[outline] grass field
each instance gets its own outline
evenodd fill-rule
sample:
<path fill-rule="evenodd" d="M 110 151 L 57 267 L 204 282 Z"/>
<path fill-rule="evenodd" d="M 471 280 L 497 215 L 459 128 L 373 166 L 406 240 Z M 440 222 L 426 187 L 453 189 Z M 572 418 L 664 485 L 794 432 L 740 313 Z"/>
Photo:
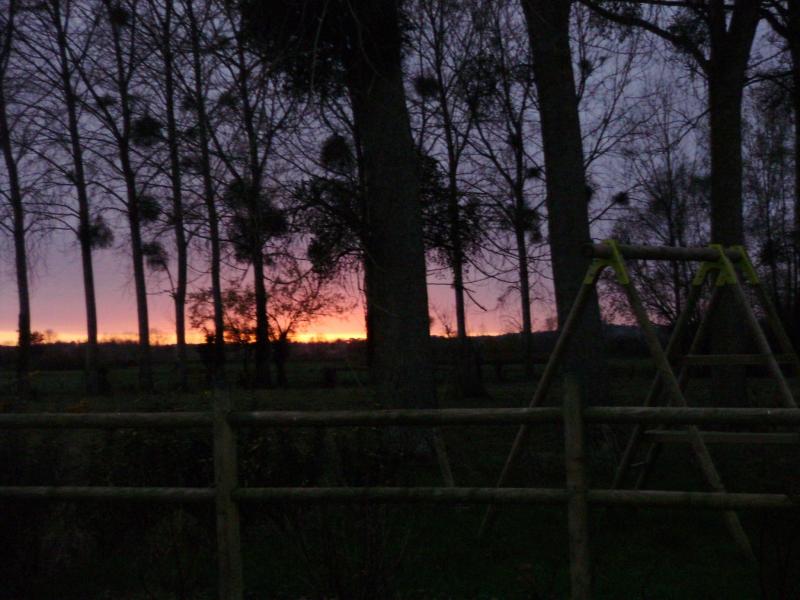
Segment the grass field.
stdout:
<path fill-rule="evenodd" d="M 247 507 L 242 515 L 245 573 L 248 598 L 564 598 L 569 588 L 565 517 L 563 509 L 516 507 L 502 509 L 491 535 L 482 541 L 475 538 L 483 511 L 480 507 Z M 0 505 L 0 535 L 5 540 L 0 556 L 0 598 L 214 598 L 214 524 L 212 509 L 90 503 L 49 505 L 6 501 Z M 743 513 L 743 520 L 762 562 L 759 568 L 748 566 L 738 555 L 716 512 L 592 509 L 591 519 L 596 597 L 626 599 L 742 598 L 800 598 L 800 518 L 797 514 Z M 170 433 L 123 431 L 115 432 L 21 432 L 5 435 L 0 448 L 2 485 L 82 484 L 107 485 L 209 485 L 212 475 L 210 434 L 203 431 Z M 240 440 L 240 474 L 243 485 L 363 485 L 373 483 L 439 485 L 436 466 L 425 457 L 402 456 L 373 428 L 347 428 L 325 435 L 321 430 L 243 431 Z M 40 372 L 34 381 L 39 395 L 22 409 L 87 411 L 205 409 L 211 400 L 206 392 L 179 394 L 169 391 L 170 368 L 159 368 L 159 392 L 145 397 L 134 392 L 136 370 L 119 368 L 108 374 L 115 393 L 85 401 L 81 395 L 81 375 L 76 372 Z M 291 365 L 288 390 L 232 391 L 237 408 L 322 409 L 371 406 L 371 399 L 358 371 L 341 371 L 337 388 L 320 388 L 322 363 L 298 362 Z M 730 490 L 800 493 L 800 454 L 795 447 L 715 447 L 711 449 Z M 450 427 L 443 431 L 458 486 L 492 486 L 516 431 L 513 427 Z M 556 426 L 537 426 L 510 486 L 563 487 L 562 435 Z M 524 407 L 535 387 L 510 369 L 506 383 L 494 381 L 487 370 L 489 397 L 460 401 L 449 392 L 446 373 L 441 374 L 440 398 L 443 406 Z M 705 489 L 686 446 L 667 447 L 653 475 L 653 489 Z M 627 428 L 589 432 L 591 486 L 607 487 Z M 632 406 L 642 401 L 652 372 L 642 361 L 619 360 L 611 364 L 613 403 Z M 771 386 L 754 378 L 750 391 L 755 404 L 771 404 Z M 691 403 L 708 404 L 708 381 L 700 380 L 688 389 Z"/>

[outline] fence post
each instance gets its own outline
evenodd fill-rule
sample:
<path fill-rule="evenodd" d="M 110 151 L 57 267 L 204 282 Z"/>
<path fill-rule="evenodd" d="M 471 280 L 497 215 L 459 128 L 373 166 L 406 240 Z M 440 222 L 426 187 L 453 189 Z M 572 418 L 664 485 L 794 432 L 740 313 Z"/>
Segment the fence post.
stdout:
<path fill-rule="evenodd" d="M 232 499 L 232 492 L 237 486 L 237 452 L 235 432 L 228 421 L 228 414 L 231 409 L 231 399 L 229 391 L 215 390 L 212 395 L 214 420 L 213 440 L 214 454 L 215 496 L 218 566 L 218 587 L 220 600 L 243 600 L 243 583 L 239 512 L 237 503 Z"/>
<path fill-rule="evenodd" d="M 564 381 L 564 426 L 566 483 L 569 496 L 567 508 L 569 547 L 571 600 L 589 600 L 591 596 L 591 566 L 589 548 L 587 485 L 585 470 L 584 439 L 584 425 L 582 411 L 582 397 L 580 384 L 575 378 L 567 376 Z"/>

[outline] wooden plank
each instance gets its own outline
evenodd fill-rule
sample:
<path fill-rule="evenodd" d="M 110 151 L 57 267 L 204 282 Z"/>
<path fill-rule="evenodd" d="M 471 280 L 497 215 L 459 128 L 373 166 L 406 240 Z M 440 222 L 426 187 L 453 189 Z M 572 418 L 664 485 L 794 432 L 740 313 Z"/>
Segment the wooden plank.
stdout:
<path fill-rule="evenodd" d="M 307 411 L 259 411 L 230 413 L 228 421 L 237 426 L 270 427 L 366 426 L 499 425 L 558 423 L 563 420 L 562 410 L 557 407 L 536 407 L 532 408 L 442 409 L 397 409 L 375 410 Z M 593 423 L 641 423 L 649 425 L 658 424 L 710 424 L 795 425 L 800 424 L 800 409 L 700 407 L 586 407 L 583 412 L 584 420 Z"/>
<path fill-rule="evenodd" d="M 587 495 L 591 505 L 677 508 L 706 509 L 727 511 L 745 509 L 779 509 L 800 510 L 800 497 L 780 494 L 735 493 L 668 491 L 617 490 L 590 490 Z"/>
<path fill-rule="evenodd" d="M 245 487 L 235 491 L 234 496 L 240 503 L 347 504 L 353 503 L 450 505 L 459 504 L 558 505 L 565 506 L 569 499 L 568 490 L 561 488 L 541 488 L 401 487 Z M 755 508 L 800 510 L 800 497 L 783 494 L 721 493 L 701 492 L 588 489 L 587 498 L 590 505 L 607 506 L 631 506 L 721 510 Z"/>
<path fill-rule="evenodd" d="M 164 503 L 194 503 L 210 502 L 214 500 L 215 492 L 213 488 L 174 487 L 120 487 L 98 486 L 1 486 L 0 491 L 0 498 L 16 499 L 71 501 L 122 501 Z"/>
<path fill-rule="evenodd" d="M 567 511 L 570 567 L 570 579 L 571 599 L 576 600 L 589 600 L 591 596 L 591 566 L 589 540 L 589 524 L 587 494 L 587 483 L 585 470 L 584 439 L 581 390 L 579 384 L 571 376 L 564 381 L 564 426 L 566 482 L 568 493 Z"/>
<path fill-rule="evenodd" d="M 770 444 L 787 445 L 800 444 L 800 433 L 746 432 L 700 431 L 700 434 L 706 444 Z M 662 443 L 690 443 L 688 432 L 675 430 L 650 430 L 643 433 L 646 440 Z"/>
<path fill-rule="evenodd" d="M 211 413 L 199 412 L 154 412 L 150 413 L 0 413 L 0 429 L 108 429 L 131 428 L 154 429 L 174 429 L 210 427 L 213 421 Z"/>
<path fill-rule="evenodd" d="M 710 355 L 690 355 L 685 356 L 680 359 L 680 363 L 687 366 L 725 366 L 732 365 L 751 366 L 768 365 L 769 358 L 762 354 L 732 354 Z M 780 364 L 793 364 L 795 359 L 791 356 L 786 354 L 774 355 L 775 360 Z"/>
<path fill-rule="evenodd" d="M 542 423 L 557 423 L 563 420 L 562 410 L 557 407 L 537 407 L 529 408 L 453 409 L 391 409 L 369 410 L 307 411 L 265 411 L 231 412 L 228 419 L 235 426 L 262 427 L 375 426 L 428 426 L 451 425 L 512 425 Z"/>
<path fill-rule="evenodd" d="M 216 391 L 214 395 L 214 461 L 216 520 L 218 567 L 218 588 L 220 600 L 243 600 L 243 577 L 241 549 L 239 508 L 232 494 L 238 485 L 236 435 L 227 417 L 232 407 L 229 392 Z"/>
<path fill-rule="evenodd" d="M 327 504 L 369 503 L 388 504 L 441 504 L 445 505 L 464 504 L 489 505 L 494 504 L 539 505 L 552 505 L 565 506 L 568 500 L 568 491 L 562 488 L 545 488 L 443 487 L 337 487 L 243 487 L 234 491 L 233 496 L 239 503 L 292 503 Z"/>
<path fill-rule="evenodd" d="M 419 503 L 452 505 L 459 504 L 567 505 L 569 491 L 559 488 L 506 488 L 432 487 L 365 487 L 361 488 L 339 487 L 324 488 L 314 487 L 287 488 L 283 487 L 265 488 L 249 487 L 235 489 L 231 495 L 237 502 L 252 503 L 311 503 L 334 504 L 361 502 L 415 504 Z M 586 492 L 589 505 L 611 505 L 721 509 L 726 508 L 751 508 L 800 509 L 800 497 L 779 494 L 764 494 L 640 491 L 618 490 L 590 490 Z M 55 501 L 128 501 L 157 503 L 212 502 L 216 496 L 214 488 L 181 488 L 159 487 L 144 488 L 89 486 L 0 486 L 0 499 L 17 499 Z"/>
<path fill-rule="evenodd" d="M 700 262 L 716 262 L 721 258 L 717 249 L 705 247 L 678 247 L 656 246 L 645 246 L 617 244 L 623 258 L 631 260 L 695 261 Z M 611 248 L 605 243 L 585 244 L 582 250 L 587 257 L 609 259 L 613 256 Z M 742 258 L 736 250 L 729 249 L 724 252 L 732 262 L 737 262 Z"/>
<path fill-rule="evenodd" d="M 457 425 L 463 426 L 561 423 L 564 416 L 559 407 L 534 407 L 530 408 L 353 410 L 323 411 L 230 411 L 227 420 L 234 427 L 274 427 L 417 426 Z M 587 407 L 583 414 L 585 421 L 592 423 L 641 424 L 698 424 L 781 425 L 790 426 L 800 424 L 800 409 L 746 408 L 614 407 Z M 123 414 L 66 415 L 41 413 L 19 414 L 0 414 L 0 429 L 32 428 L 61 428 L 65 429 L 135 427 L 149 428 L 198 427 L 206 422 L 207 413 L 190 413 L 199 417 L 174 418 L 181 413 L 153 413 L 137 415 Z M 71 419 L 85 416 L 91 419 Z"/>
<path fill-rule="evenodd" d="M 587 407 L 583 414 L 585 421 L 591 423 L 630 423 L 682 425 L 734 424 L 739 425 L 776 425 L 791 426 L 800 424 L 800 409 L 745 408 L 699 407 Z"/>

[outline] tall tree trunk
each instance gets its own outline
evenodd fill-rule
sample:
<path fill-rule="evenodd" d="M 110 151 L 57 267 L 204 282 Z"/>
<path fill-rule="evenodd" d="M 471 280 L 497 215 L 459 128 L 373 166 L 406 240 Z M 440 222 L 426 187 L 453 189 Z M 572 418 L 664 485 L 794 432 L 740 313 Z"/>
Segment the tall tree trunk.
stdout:
<path fill-rule="evenodd" d="M 127 213 L 131 239 L 134 282 L 137 310 L 139 366 L 139 385 L 142 390 L 151 390 L 153 386 L 152 364 L 149 334 L 149 312 L 148 308 L 144 259 L 142 246 L 141 223 L 133 173 L 127 157 L 122 159 L 125 175 L 128 198 L 128 208 Z M 127 149 L 120 148 L 120 153 L 127 156 Z M 127 144 L 123 144 L 123 148 L 127 148 Z"/>
<path fill-rule="evenodd" d="M 800 264 L 800 0 L 788 0 L 788 34 L 787 39 L 791 58 L 792 80 L 792 101 L 794 124 L 794 206 L 793 246 L 795 250 L 795 265 Z M 793 317 L 791 325 L 792 336 L 796 344 L 800 339 L 800 290 L 793 288 Z"/>
<path fill-rule="evenodd" d="M 198 117 L 198 125 L 204 200 L 207 214 L 211 255 L 210 267 L 214 320 L 214 355 L 212 379 L 215 385 L 222 385 L 225 380 L 224 308 L 222 298 L 221 271 L 221 249 L 218 214 L 211 171 L 209 144 L 209 132 L 204 85 L 204 77 L 201 61 L 200 32 L 194 10 L 194 1 L 190 0 L 187 4 L 187 13 L 191 30 L 191 44 L 195 100 Z"/>
<path fill-rule="evenodd" d="M 525 196 L 525 175 L 526 169 L 524 147 L 521 142 L 523 138 L 523 125 L 522 120 L 514 121 L 514 134 L 520 143 L 513 144 L 515 156 L 514 213 L 514 226 L 517 251 L 521 317 L 521 334 L 523 345 L 523 368 L 526 379 L 532 379 L 534 374 L 533 353 L 532 313 L 531 305 L 528 247 L 526 236 L 527 229 L 530 224 L 526 222 L 527 216 Z"/>
<path fill-rule="evenodd" d="M 86 384 L 87 394 L 97 394 L 100 388 L 99 371 L 99 354 L 97 313 L 93 266 L 90 207 L 83 159 L 82 146 L 77 113 L 77 100 L 69 68 L 69 60 L 67 54 L 67 40 L 61 19 L 61 0 L 52 0 L 51 5 L 52 17 L 58 45 L 60 74 L 65 106 L 67 110 L 67 120 L 73 169 L 73 179 L 78 199 L 79 237 L 83 278 L 87 328 L 86 364 Z"/>
<path fill-rule="evenodd" d="M 526 378 L 530 379 L 533 375 L 533 344 L 529 268 L 527 241 L 525 237 L 526 232 L 519 223 L 515 223 L 515 236 L 518 259 L 518 273 L 520 290 L 521 332 L 523 347 L 524 371 Z"/>
<path fill-rule="evenodd" d="M 443 72 L 444 66 L 444 44 L 442 26 L 443 13 L 439 13 L 436 18 L 434 40 L 432 50 L 434 54 L 433 63 L 437 86 L 437 100 L 441 114 L 447 161 L 447 175 L 448 183 L 447 194 L 449 252 L 450 266 L 453 273 L 453 285 L 456 314 L 456 336 L 459 343 L 462 363 L 458 368 L 464 369 L 463 354 L 466 349 L 467 333 L 465 299 L 463 276 L 464 266 L 464 254 L 462 240 L 458 177 L 460 155 L 450 105 L 448 101 L 448 89 Z M 462 378 L 468 374 L 463 372 L 459 375 Z"/>
<path fill-rule="evenodd" d="M 479 397 L 487 394 L 483 384 L 480 364 L 467 332 L 464 279 L 464 254 L 462 240 L 460 208 L 458 201 L 457 183 L 453 172 L 451 174 L 448 206 L 449 218 L 449 235 L 451 242 L 451 266 L 453 274 L 453 285 L 456 313 L 457 361 L 455 370 L 459 395 L 466 397 Z"/>
<path fill-rule="evenodd" d="M 354 50 L 359 56 L 348 64 L 348 83 L 351 90 L 354 120 L 363 149 L 366 192 L 367 227 L 365 253 L 371 269 L 368 300 L 374 341 L 372 370 L 379 402 L 385 407 L 435 407 L 436 399 L 430 339 L 425 257 L 416 155 L 406 105 L 399 47 L 399 16 L 396 2 L 389 1 L 363 5 L 359 15 L 360 22 L 376 28 L 366 33 L 370 38 L 369 44 L 381 48 L 375 54 L 364 56 L 362 47 Z M 386 47 L 374 38 L 376 30 L 389 39 Z"/>
<path fill-rule="evenodd" d="M 256 307 L 256 333 L 255 356 L 255 367 L 254 380 L 255 386 L 261 388 L 271 386 L 272 382 L 269 351 L 267 304 L 268 299 L 265 285 L 263 256 L 260 251 L 252 256 L 252 264 L 254 272 L 254 291 Z"/>
<path fill-rule="evenodd" d="M 572 67 L 569 32 L 571 0 L 521 0 L 528 28 L 540 112 L 546 175 L 548 226 L 558 318 L 561 327 L 581 286 L 590 261 L 581 253 L 581 245 L 590 240 L 587 191 L 577 97 Z M 595 295 L 588 303 L 565 360 L 563 373 L 578 378 L 592 393 L 588 400 L 593 403 L 602 403 L 606 397 L 601 320 L 597 299 Z"/>
<path fill-rule="evenodd" d="M 178 374 L 178 387 L 185 392 L 188 388 L 188 358 L 187 353 L 185 307 L 186 303 L 188 272 L 187 244 L 185 228 L 178 138 L 175 111 L 174 62 L 171 43 L 171 27 L 174 10 L 174 1 L 166 0 L 162 37 L 162 55 L 164 67 L 164 82 L 167 129 L 167 139 L 170 167 L 170 181 L 172 190 L 172 219 L 176 250 L 176 281 L 173 296 L 176 336 L 176 363 Z"/>
<path fill-rule="evenodd" d="M 723 6 L 715 7 L 710 16 L 711 52 L 707 70 L 709 102 L 711 173 L 711 242 L 727 246 L 744 243 L 742 191 L 743 166 L 742 159 L 742 103 L 746 72 L 751 48 L 758 20 L 758 3 L 754 0 L 741 0 L 736 3 L 733 16 L 728 17 Z M 741 317 L 732 293 L 723 290 L 717 314 L 713 318 L 711 348 L 714 353 L 742 353 L 746 346 L 741 331 Z M 746 381 L 743 369 L 722 367 L 714 369 L 712 376 L 714 395 L 725 405 L 742 406 L 747 403 Z"/>
<path fill-rule="evenodd" d="M 26 396 L 30 391 L 31 386 L 30 379 L 31 326 L 28 274 L 28 266 L 25 236 L 26 232 L 25 213 L 16 159 L 14 155 L 8 121 L 4 79 L 5 73 L 0 73 L 0 135 L 0 142 L 7 172 L 12 213 L 12 223 L 15 257 L 15 263 L 18 297 L 18 342 L 16 371 L 17 375 L 17 388 L 20 396 Z"/>
<path fill-rule="evenodd" d="M 240 43 L 237 47 L 238 74 L 237 79 L 241 100 L 243 122 L 247 138 L 248 156 L 249 184 L 252 188 L 247 205 L 249 223 L 257 230 L 253 232 L 252 239 L 264 240 L 263 224 L 260 217 L 261 188 L 262 184 L 262 170 L 259 158 L 259 142 L 257 134 L 253 109 L 251 102 L 246 59 L 243 47 Z M 255 363 L 254 383 L 257 388 L 271 387 L 269 326 L 268 317 L 268 295 L 266 290 L 264 270 L 264 247 L 260 242 L 257 247 L 252 248 L 251 264 L 253 268 L 256 322 Z"/>
<path fill-rule="evenodd" d="M 128 65 L 123 53 L 119 27 L 110 16 L 111 29 L 116 70 L 116 84 L 119 95 L 122 122 L 117 140 L 118 152 L 123 179 L 126 187 L 127 213 L 131 239 L 134 282 L 137 310 L 138 334 L 139 386 L 144 390 L 151 390 L 153 386 L 152 364 L 149 334 L 149 318 L 144 260 L 142 245 L 141 222 L 139 211 L 139 200 L 135 172 L 132 165 L 130 148 L 132 125 L 131 100 L 129 90 L 130 73 L 126 71 Z M 111 4 L 107 8 L 111 12 Z"/>
<path fill-rule="evenodd" d="M 460 159 L 464 148 L 463 133 L 461 141 L 456 130 L 448 95 L 450 87 L 446 81 L 444 52 L 446 43 L 444 30 L 447 12 L 443 4 L 435 7 L 436 15 L 432 16 L 433 38 L 432 50 L 434 72 L 437 84 L 437 100 L 441 116 L 447 160 L 446 170 L 448 182 L 447 210 L 448 214 L 448 249 L 449 266 L 453 274 L 453 287 L 456 318 L 456 352 L 454 370 L 455 386 L 459 396 L 478 397 L 486 394 L 481 375 L 481 367 L 467 332 L 465 289 L 464 285 L 465 255 L 463 245 L 463 228 L 458 180 Z"/>
<path fill-rule="evenodd" d="M 371 295 L 373 284 L 371 283 L 374 278 L 373 272 L 374 268 L 373 261 L 367 259 L 365 250 L 365 255 L 363 261 L 363 281 L 365 305 L 364 317 L 365 319 L 365 333 L 366 337 L 365 344 L 365 357 L 370 379 L 373 383 L 375 374 L 374 365 L 374 354 L 375 337 L 374 314 L 372 308 L 375 304 L 375 300 Z M 364 236 L 364 244 L 366 247 L 366 236 Z"/>
<path fill-rule="evenodd" d="M 451 132 L 447 125 L 448 165 L 448 209 L 451 269 L 453 273 L 453 286 L 456 312 L 457 362 L 455 371 L 460 394 L 467 397 L 484 396 L 486 392 L 482 381 L 480 367 L 467 334 L 464 277 L 464 252 L 462 240 L 462 228 L 457 176 L 458 165 L 455 156 L 455 150 Z M 444 107 L 445 122 L 450 123 L 449 113 Z M 443 107 L 446 99 L 442 98 Z"/>

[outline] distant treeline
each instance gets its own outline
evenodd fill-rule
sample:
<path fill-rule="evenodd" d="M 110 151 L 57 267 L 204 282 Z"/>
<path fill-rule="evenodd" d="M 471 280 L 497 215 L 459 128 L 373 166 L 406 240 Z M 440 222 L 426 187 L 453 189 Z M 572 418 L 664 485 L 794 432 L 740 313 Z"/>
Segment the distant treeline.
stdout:
<path fill-rule="evenodd" d="M 290 362 L 340 362 L 357 367 L 365 367 L 367 363 L 367 341 L 354 339 L 326 342 L 295 342 L 291 343 Z M 33 354 L 38 370 L 84 370 L 85 344 L 77 342 L 56 342 L 34 345 Z M 496 336 L 476 336 L 472 338 L 477 360 L 486 363 L 522 364 L 523 336 L 513 333 Z M 647 357 L 647 349 L 638 330 L 631 326 L 605 325 L 605 337 L 609 357 Z M 137 366 L 137 343 L 133 341 L 101 342 L 105 368 L 132 368 Z M 436 364 L 448 365 L 456 354 L 457 339 L 434 336 L 431 341 Z M 542 362 L 553 349 L 558 335 L 556 331 L 545 331 L 532 334 L 537 361 Z M 152 346 L 154 364 L 174 365 L 175 346 L 170 344 Z M 11 369 L 15 363 L 18 348 L 11 346 L 0 346 L 0 369 Z M 208 344 L 189 344 L 189 361 L 202 363 L 204 354 L 208 352 Z M 234 345 L 230 347 L 232 362 L 245 360 L 245 354 L 254 350 L 251 345 Z"/>

